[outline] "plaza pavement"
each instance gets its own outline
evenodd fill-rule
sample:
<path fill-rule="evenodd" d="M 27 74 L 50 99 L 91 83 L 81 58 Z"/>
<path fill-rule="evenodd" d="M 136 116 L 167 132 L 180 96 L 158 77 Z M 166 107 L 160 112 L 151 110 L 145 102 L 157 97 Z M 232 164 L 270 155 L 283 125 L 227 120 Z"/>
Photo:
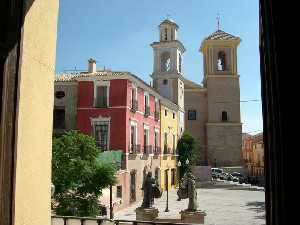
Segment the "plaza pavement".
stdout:
<path fill-rule="evenodd" d="M 265 225 L 265 209 L 264 211 L 265 193 L 264 191 L 243 190 L 234 190 L 231 188 L 202 188 L 198 189 L 197 188 L 199 209 L 204 211 L 208 214 L 205 218 L 205 225 Z M 173 190 L 169 191 L 169 212 L 164 212 L 166 205 L 166 193 L 165 191 L 160 199 L 155 199 L 154 207 L 158 208 L 159 212 L 159 218 L 180 218 L 179 212 L 187 208 L 188 202 L 188 198 L 177 202 L 177 190 Z M 140 202 L 118 212 L 114 214 L 115 219 L 135 220 L 135 214 L 134 210 L 142 204 Z"/>

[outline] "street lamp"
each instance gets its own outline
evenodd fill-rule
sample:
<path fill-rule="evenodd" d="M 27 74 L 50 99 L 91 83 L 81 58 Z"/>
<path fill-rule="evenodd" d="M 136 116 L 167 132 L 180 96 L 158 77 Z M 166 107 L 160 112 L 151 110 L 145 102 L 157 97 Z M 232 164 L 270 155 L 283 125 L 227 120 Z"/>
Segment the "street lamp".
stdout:
<path fill-rule="evenodd" d="M 190 162 L 188 158 L 187 158 L 185 162 L 186 166 L 186 172 L 185 170 L 186 174 L 188 172 L 190 172 L 190 170 L 189 166 L 188 166 Z"/>
<path fill-rule="evenodd" d="M 180 182 L 180 177 L 181 179 L 180 175 L 180 171 L 181 163 L 179 159 L 177 166 L 178 168 L 177 167 L 178 175 L 178 185 Z"/>
<path fill-rule="evenodd" d="M 189 164 L 189 160 L 187 158 L 185 163 L 186 163 L 187 166 Z"/>
<path fill-rule="evenodd" d="M 169 190 L 168 186 L 169 182 L 168 176 L 169 170 L 169 165 L 167 165 L 167 169 L 166 178 L 165 177 L 166 181 L 166 186 L 167 194 L 166 207 L 165 212 L 169 212 L 168 205 L 168 188 Z"/>

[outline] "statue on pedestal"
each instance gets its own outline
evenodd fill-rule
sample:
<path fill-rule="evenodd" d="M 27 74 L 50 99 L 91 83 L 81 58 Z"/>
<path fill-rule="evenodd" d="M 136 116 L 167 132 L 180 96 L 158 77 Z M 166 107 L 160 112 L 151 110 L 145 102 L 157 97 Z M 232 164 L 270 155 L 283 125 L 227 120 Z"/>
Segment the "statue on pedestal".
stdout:
<path fill-rule="evenodd" d="M 197 211 L 198 206 L 197 201 L 197 193 L 196 189 L 195 178 L 191 172 L 189 172 L 185 174 L 181 181 L 178 192 L 177 191 L 178 199 L 179 200 L 188 198 L 189 199 L 188 208 L 186 211 Z"/>
<path fill-rule="evenodd" d="M 196 211 L 198 207 L 197 199 L 197 195 L 196 186 L 195 178 L 190 171 L 187 176 L 187 185 L 189 201 L 188 207 L 187 211 Z"/>
<path fill-rule="evenodd" d="M 161 192 L 158 187 L 156 179 L 152 177 L 152 173 L 150 170 L 144 180 L 142 188 L 143 192 L 143 201 L 141 207 L 142 208 L 151 208 L 154 203 L 154 198 L 158 198 L 161 197 Z"/>

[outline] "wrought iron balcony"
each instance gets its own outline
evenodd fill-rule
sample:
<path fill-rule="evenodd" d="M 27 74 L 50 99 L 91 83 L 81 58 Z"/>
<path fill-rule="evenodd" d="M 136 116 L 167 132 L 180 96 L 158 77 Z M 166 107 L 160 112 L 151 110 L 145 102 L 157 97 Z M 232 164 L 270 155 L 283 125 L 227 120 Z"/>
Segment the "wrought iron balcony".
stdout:
<path fill-rule="evenodd" d="M 145 111 L 144 116 L 147 117 L 150 115 L 150 107 L 149 106 L 145 106 Z"/>
<path fill-rule="evenodd" d="M 94 100 L 94 104 L 96 108 L 107 108 L 108 106 L 106 98 L 105 99 L 99 98 L 95 98 Z"/>
<path fill-rule="evenodd" d="M 159 146 L 155 146 L 153 150 L 154 155 L 159 155 L 161 151 L 161 148 Z"/>
<path fill-rule="evenodd" d="M 138 101 L 136 100 L 131 100 L 131 112 L 136 112 L 138 109 Z"/>
<path fill-rule="evenodd" d="M 129 146 L 129 153 L 132 154 L 139 154 L 141 151 L 141 145 L 139 144 L 137 145 L 133 145 Z"/>
<path fill-rule="evenodd" d="M 168 150 L 170 149 L 166 146 L 168 145 L 164 145 L 163 155 L 164 154 L 169 154 Z"/>
<path fill-rule="evenodd" d="M 178 150 L 175 148 L 174 147 L 172 153 L 173 151 L 173 155 L 178 155 Z"/>
<path fill-rule="evenodd" d="M 147 154 L 152 154 L 153 153 L 152 150 L 152 145 L 144 145 L 144 152 L 142 153 Z"/>
<path fill-rule="evenodd" d="M 155 119 L 156 120 L 158 121 L 160 117 L 160 116 L 159 112 L 155 111 L 154 113 Z"/>

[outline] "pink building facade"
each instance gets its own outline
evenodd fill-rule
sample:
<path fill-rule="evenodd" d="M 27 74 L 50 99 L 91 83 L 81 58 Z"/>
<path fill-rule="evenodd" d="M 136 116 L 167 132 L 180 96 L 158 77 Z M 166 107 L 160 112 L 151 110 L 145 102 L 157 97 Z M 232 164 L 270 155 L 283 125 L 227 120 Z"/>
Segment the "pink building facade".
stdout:
<path fill-rule="evenodd" d="M 80 75 L 76 78 L 77 88 L 77 99 L 76 128 L 85 134 L 93 136 L 96 140 L 98 147 L 106 151 L 123 150 L 122 170 L 121 174 L 118 178 L 119 182 L 114 189 L 119 194 L 113 195 L 122 200 L 115 209 L 120 209 L 142 199 L 142 184 L 144 177 L 148 171 L 152 171 L 153 175 L 159 171 L 160 163 L 160 95 L 154 91 L 151 87 L 135 76 L 129 73 L 100 71 L 96 74 L 84 74 Z"/>

